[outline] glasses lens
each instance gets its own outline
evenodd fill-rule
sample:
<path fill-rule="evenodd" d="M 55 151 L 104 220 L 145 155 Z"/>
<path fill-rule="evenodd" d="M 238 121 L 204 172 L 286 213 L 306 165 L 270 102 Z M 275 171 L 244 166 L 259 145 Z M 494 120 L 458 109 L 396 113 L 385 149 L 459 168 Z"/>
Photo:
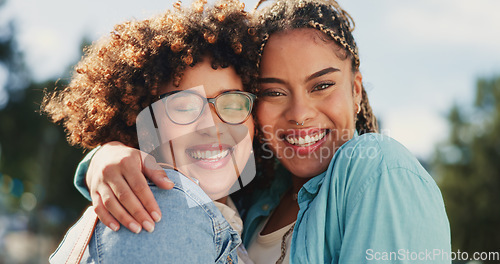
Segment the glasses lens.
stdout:
<path fill-rule="evenodd" d="M 179 92 L 169 96 L 164 100 L 167 113 L 169 117 L 174 123 L 181 124 L 189 124 L 195 121 L 200 115 L 203 109 L 204 103 L 202 97 L 190 92 Z"/>
<path fill-rule="evenodd" d="M 223 121 L 227 123 L 234 124 L 242 123 L 248 116 L 250 112 L 252 107 L 252 103 L 251 99 L 247 96 L 243 94 L 237 93 L 226 93 L 217 98 L 216 105 L 216 109 L 219 115 Z"/>

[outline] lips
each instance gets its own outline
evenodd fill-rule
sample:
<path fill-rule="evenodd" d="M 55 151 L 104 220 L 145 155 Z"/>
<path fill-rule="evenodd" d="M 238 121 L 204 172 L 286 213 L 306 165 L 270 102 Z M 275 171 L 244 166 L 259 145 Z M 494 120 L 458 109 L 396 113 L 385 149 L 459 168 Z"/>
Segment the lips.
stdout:
<path fill-rule="evenodd" d="M 218 169 L 225 166 L 229 161 L 230 159 L 232 148 L 230 145 L 224 144 L 220 144 L 217 143 L 213 144 L 207 144 L 197 145 L 187 148 L 185 152 L 191 160 L 195 164 L 205 169 L 209 169 L 211 170 Z"/>
<path fill-rule="evenodd" d="M 327 129 L 310 128 L 312 129 L 290 130 L 283 134 L 283 139 L 285 143 L 293 149 L 299 154 L 307 154 L 316 151 L 320 147 L 322 143 L 326 141 L 326 135 L 331 131 Z"/>
<path fill-rule="evenodd" d="M 292 145 L 301 146 L 303 147 L 312 145 L 316 143 L 325 137 L 327 133 L 327 131 L 323 131 L 319 133 L 314 133 L 310 135 L 301 136 L 289 135 L 285 137 L 285 140 Z"/>
<path fill-rule="evenodd" d="M 224 151 L 216 150 L 212 151 L 188 150 L 187 152 L 189 156 L 195 159 L 199 160 L 216 161 L 227 156 L 229 154 L 229 150 L 222 150 Z"/>

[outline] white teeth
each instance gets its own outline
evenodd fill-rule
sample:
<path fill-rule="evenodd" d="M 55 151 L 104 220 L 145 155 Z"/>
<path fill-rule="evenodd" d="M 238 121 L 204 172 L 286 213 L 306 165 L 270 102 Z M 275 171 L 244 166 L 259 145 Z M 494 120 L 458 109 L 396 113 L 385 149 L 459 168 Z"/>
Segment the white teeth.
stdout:
<path fill-rule="evenodd" d="M 187 151 L 188 155 L 195 159 L 200 160 L 216 161 L 222 158 L 223 158 L 229 154 L 229 150 L 225 149 L 227 150 L 219 151 L 221 150 L 207 151 L 193 150 Z"/>
<path fill-rule="evenodd" d="M 303 146 L 307 146 L 315 144 L 318 141 L 322 139 L 323 139 L 326 134 L 326 132 L 323 132 L 319 134 L 314 135 L 316 136 L 311 136 L 307 135 L 304 137 L 300 137 L 296 138 L 292 137 L 285 137 L 285 140 L 289 143 L 294 145 Z"/>

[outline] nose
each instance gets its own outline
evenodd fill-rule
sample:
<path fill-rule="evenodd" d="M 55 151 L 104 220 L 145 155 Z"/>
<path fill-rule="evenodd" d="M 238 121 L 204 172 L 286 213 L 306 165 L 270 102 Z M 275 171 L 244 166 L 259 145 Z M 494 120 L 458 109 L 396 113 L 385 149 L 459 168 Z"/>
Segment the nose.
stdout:
<path fill-rule="evenodd" d="M 219 117 L 216 113 L 214 106 L 211 104 L 207 104 L 202 114 L 198 120 L 197 123 L 196 129 L 199 134 L 212 137 L 217 137 L 222 134 L 226 133 L 228 129 L 228 124 L 224 123 Z"/>
<path fill-rule="evenodd" d="M 295 124 L 300 123 L 298 124 L 304 123 L 303 124 L 307 125 L 307 121 L 315 118 L 318 112 L 315 105 L 314 101 L 306 94 L 294 94 L 296 95 L 291 95 L 293 99 L 288 102 L 288 106 L 285 111 L 285 116 L 290 123 Z"/>

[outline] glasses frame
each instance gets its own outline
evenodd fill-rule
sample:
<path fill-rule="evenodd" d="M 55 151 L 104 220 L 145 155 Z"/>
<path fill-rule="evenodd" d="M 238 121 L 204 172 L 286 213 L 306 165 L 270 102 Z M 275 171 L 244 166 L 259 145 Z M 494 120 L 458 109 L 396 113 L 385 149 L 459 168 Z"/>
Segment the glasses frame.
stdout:
<path fill-rule="evenodd" d="M 227 91 L 220 94 L 214 97 L 210 98 L 204 97 L 198 93 L 194 91 L 186 90 L 177 90 L 179 91 L 174 91 L 163 94 L 158 96 L 158 100 L 162 100 L 170 96 L 180 92 L 191 93 L 203 99 L 203 104 L 202 109 L 197 117 L 192 121 L 188 123 L 179 123 L 173 120 L 170 116 L 165 105 L 165 111 L 170 120 L 174 123 L 180 125 L 188 125 L 193 123 L 197 121 L 201 116 L 204 112 L 207 104 L 212 104 L 215 112 L 221 121 L 227 124 L 234 125 L 238 125 L 243 123 L 247 121 L 252 112 L 255 100 L 258 99 L 256 95 L 248 92 L 242 91 Z M 247 97 L 250 101 L 250 105 L 249 110 L 247 115 L 243 121 L 237 123 L 233 123 L 225 121 L 221 116 L 218 111 L 216 106 L 216 102 L 218 98 L 227 94 L 241 94 Z"/>

